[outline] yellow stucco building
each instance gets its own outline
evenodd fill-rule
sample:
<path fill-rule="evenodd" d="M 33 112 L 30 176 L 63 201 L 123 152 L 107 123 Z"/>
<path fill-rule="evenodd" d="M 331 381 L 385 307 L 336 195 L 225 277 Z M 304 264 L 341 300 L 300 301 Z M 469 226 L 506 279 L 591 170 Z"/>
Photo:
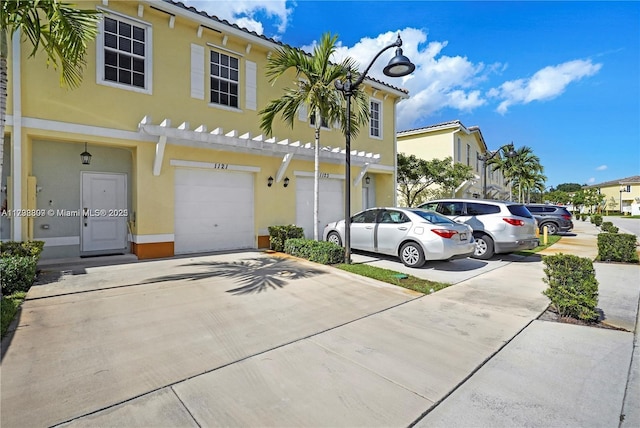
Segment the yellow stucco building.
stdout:
<path fill-rule="evenodd" d="M 105 0 L 82 2 L 82 8 L 95 7 L 103 13 L 97 39 L 90 45 L 82 86 L 73 90 L 61 88 L 57 71 L 46 67 L 46 58 L 41 53 L 29 59 L 30 47 L 21 43 L 17 36 L 10 42 L 8 103 L 5 139 L 2 196 L 7 202 L 9 215 L 2 217 L 2 240 L 44 240 L 44 257 L 55 258 L 131 252 L 142 258 L 167 257 L 175 254 L 267 247 L 269 225 L 298 224 L 309 238 L 313 235 L 314 130 L 306 111 L 300 111 L 293 129 L 276 120 L 273 136 L 261 135 L 259 111 L 297 79 L 293 73 L 271 86 L 264 74 L 268 58 L 282 44 L 173 1 L 137 1 Z M 365 86 L 373 118 L 351 143 L 351 182 L 345 183 L 344 135 L 337 127 L 322 128 L 320 140 L 320 212 L 317 227 L 344 217 L 344 187 L 350 185 L 352 212 L 374 205 L 395 205 L 396 125 L 396 103 L 409 96 L 406 91 L 384 82 L 366 78 Z M 91 153 L 90 164 L 81 163 L 80 153 Z"/>
<path fill-rule="evenodd" d="M 626 215 L 640 215 L 640 176 L 632 176 L 628 177 L 587 186 L 584 188 L 595 188 L 599 190 L 600 194 L 605 196 L 603 210 L 610 210 L 622 212 Z"/>
<path fill-rule="evenodd" d="M 398 152 L 417 157 L 426 160 L 450 158 L 455 162 L 470 166 L 474 175 L 473 179 L 467 181 L 457 188 L 453 196 L 463 198 L 482 198 L 484 172 L 483 156 L 491 157 L 494 153 L 489 151 L 483 136 L 478 126 L 466 127 L 459 119 L 409 130 L 398 132 L 397 139 Z M 487 197 L 494 199 L 508 199 L 510 190 L 500 171 L 496 171 L 488 164 L 486 170 Z"/>

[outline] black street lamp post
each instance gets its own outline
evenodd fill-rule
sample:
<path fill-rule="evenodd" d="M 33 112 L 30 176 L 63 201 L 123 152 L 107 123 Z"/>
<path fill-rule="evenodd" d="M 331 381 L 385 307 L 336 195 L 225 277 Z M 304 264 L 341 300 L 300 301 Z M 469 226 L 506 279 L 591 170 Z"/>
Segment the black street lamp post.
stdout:
<path fill-rule="evenodd" d="M 478 160 L 483 161 L 483 174 L 482 195 L 484 199 L 487 199 L 487 176 L 486 172 L 487 168 L 487 162 L 499 154 L 502 149 L 509 148 L 509 151 L 505 154 L 507 158 L 512 158 L 518 155 L 514 150 L 513 143 L 512 141 L 511 143 L 504 145 L 494 152 L 488 151 L 482 155 L 478 153 L 477 156 Z"/>
<path fill-rule="evenodd" d="M 350 147 L 351 143 L 351 98 L 353 94 L 364 80 L 369 70 L 382 53 L 391 48 L 396 47 L 396 53 L 383 70 L 384 75 L 391 77 L 402 77 L 414 72 L 415 66 L 403 53 L 401 48 L 402 42 L 399 34 L 396 42 L 387 46 L 377 53 L 371 62 L 355 82 L 352 82 L 352 77 L 350 69 L 347 73 L 345 83 L 338 80 L 335 81 L 335 87 L 342 92 L 346 100 L 346 117 L 345 154 L 345 230 L 344 234 L 345 256 L 345 263 L 349 264 L 351 260 L 350 237 L 350 218 L 351 176 L 350 172 L 351 164 L 351 151 Z"/>

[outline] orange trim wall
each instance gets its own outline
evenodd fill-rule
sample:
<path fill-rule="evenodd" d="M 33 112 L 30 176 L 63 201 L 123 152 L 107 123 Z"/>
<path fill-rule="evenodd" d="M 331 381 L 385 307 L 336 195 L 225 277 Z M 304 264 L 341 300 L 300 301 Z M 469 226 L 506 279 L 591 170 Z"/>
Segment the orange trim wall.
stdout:
<path fill-rule="evenodd" d="M 150 243 L 142 244 L 132 243 L 132 252 L 137 256 L 139 260 L 148 259 L 170 257 L 174 256 L 174 242 L 161 242 L 159 243 Z"/>

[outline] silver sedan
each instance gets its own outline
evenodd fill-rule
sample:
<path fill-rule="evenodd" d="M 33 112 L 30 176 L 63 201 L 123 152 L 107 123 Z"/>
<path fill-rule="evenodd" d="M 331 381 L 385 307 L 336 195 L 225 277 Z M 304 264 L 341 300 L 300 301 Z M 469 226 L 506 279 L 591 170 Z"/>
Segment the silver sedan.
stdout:
<path fill-rule="evenodd" d="M 379 207 L 362 211 L 351 218 L 350 246 L 354 249 L 396 256 L 408 267 L 420 267 L 428 260 L 445 260 L 468 257 L 475 252 L 475 244 L 471 227 L 465 224 L 459 224 L 436 212 L 415 208 L 393 208 Z M 344 219 L 327 224 L 323 234 L 324 240 L 340 245 L 344 243 Z"/>

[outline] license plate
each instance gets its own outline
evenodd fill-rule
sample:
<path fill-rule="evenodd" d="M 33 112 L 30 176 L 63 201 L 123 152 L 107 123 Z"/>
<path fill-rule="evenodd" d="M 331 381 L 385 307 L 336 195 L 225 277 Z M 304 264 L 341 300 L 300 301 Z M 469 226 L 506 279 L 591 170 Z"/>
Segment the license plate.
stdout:
<path fill-rule="evenodd" d="M 466 241 L 467 239 L 467 234 L 465 233 L 460 233 L 459 236 L 460 236 L 460 240 L 462 241 Z"/>

